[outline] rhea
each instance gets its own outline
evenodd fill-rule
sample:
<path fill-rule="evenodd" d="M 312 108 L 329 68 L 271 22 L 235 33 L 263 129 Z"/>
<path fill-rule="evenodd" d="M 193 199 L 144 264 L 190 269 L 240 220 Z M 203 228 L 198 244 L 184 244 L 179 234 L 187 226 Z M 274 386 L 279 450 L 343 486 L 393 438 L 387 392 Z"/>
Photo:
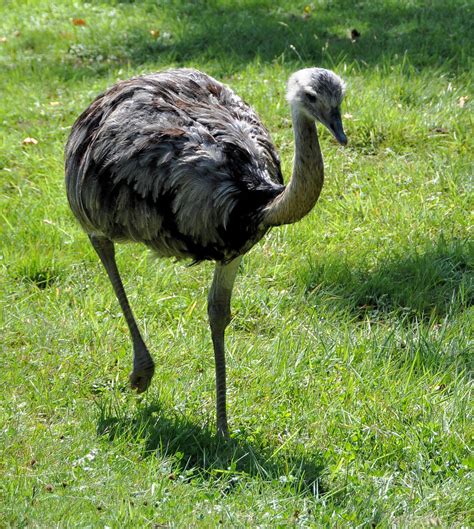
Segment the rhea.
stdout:
<path fill-rule="evenodd" d="M 176 69 L 142 76 L 119 82 L 97 97 L 75 122 L 65 149 L 65 166 L 67 195 L 71 209 L 86 232 L 108 275 L 127 322 L 133 343 L 133 370 L 130 376 L 131 387 L 141 393 L 148 388 L 154 373 L 154 362 L 143 340 L 126 296 L 115 260 L 114 243 L 127 241 L 142 242 L 160 256 L 191 259 L 195 262 L 210 260 L 217 262 L 208 297 L 208 315 L 215 358 L 217 431 L 228 437 L 224 335 L 231 318 L 230 307 L 232 289 L 242 255 L 255 245 L 272 227 L 296 222 L 309 213 L 318 199 L 323 185 L 324 167 L 315 121 L 324 124 L 341 145 L 348 143 L 342 127 L 340 108 L 345 89 L 344 82 L 333 72 L 320 68 L 308 68 L 295 72 L 288 81 L 287 96 L 292 118 L 295 146 L 293 173 L 287 185 L 283 183 L 279 157 L 268 132 L 253 109 L 228 87 L 206 74 L 193 69 Z"/>

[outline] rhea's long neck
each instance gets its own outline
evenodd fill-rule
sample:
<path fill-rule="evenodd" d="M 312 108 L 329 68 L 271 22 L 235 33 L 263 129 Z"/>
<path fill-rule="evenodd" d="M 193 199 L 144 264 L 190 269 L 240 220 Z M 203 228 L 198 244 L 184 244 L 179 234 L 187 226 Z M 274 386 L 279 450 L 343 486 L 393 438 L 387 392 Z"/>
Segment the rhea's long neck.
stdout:
<path fill-rule="evenodd" d="M 319 144 L 316 126 L 314 122 L 296 108 L 292 106 L 292 117 L 294 134 L 295 148 L 293 171 L 291 179 L 283 192 L 267 207 L 263 221 L 266 226 L 275 226 L 297 222 L 311 211 L 319 197 L 324 182 L 324 169 L 323 160 Z"/>

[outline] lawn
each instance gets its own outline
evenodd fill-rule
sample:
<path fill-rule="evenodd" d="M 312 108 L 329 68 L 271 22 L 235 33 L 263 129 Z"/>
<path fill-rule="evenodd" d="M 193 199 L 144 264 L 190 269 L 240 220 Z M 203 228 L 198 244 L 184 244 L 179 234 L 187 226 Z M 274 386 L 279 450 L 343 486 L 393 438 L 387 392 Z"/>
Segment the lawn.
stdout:
<path fill-rule="evenodd" d="M 472 394 L 474 266 L 473 238 L 472 41 L 474 8 L 463 0 L 282 1 L 260 0 L 161 1 L 3 0 L 0 23 L 0 230 L 1 353 L 0 527 L 170 527 L 408 527 L 474 527 Z M 258 110 L 281 154 L 285 178 L 291 174 L 293 146 L 290 116 L 285 100 L 285 82 L 292 71 L 314 65 L 333 69 L 348 82 L 343 114 L 349 145 L 342 149 L 320 128 L 327 175 L 321 198 L 312 213 L 295 225 L 275 229 L 244 258 L 233 296 L 233 320 L 227 331 L 228 390 L 231 442 L 219 441 L 215 431 L 213 354 L 205 310 L 213 263 L 191 267 L 168 260 L 156 260 L 143 246 L 123 245 L 116 251 L 127 293 L 158 368 L 149 392 L 139 397 L 127 388 L 132 355 L 128 330 L 101 263 L 68 208 L 63 181 L 63 147 L 73 121 L 97 94 L 120 79 L 173 66 L 196 66 L 228 84 Z"/>

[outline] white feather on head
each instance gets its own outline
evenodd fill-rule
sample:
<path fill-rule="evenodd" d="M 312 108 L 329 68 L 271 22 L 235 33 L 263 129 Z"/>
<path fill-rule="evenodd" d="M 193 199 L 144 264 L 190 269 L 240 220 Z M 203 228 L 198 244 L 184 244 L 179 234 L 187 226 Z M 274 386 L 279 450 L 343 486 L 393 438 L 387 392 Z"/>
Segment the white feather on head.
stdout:
<path fill-rule="evenodd" d="M 340 105 L 344 96 L 346 87 L 345 83 L 338 75 L 331 71 L 326 69 L 313 67 L 300 70 L 292 74 L 288 81 L 286 98 L 290 105 L 303 103 L 303 97 L 308 94 L 311 94 L 320 100 L 323 105 L 327 107 L 336 107 Z"/>

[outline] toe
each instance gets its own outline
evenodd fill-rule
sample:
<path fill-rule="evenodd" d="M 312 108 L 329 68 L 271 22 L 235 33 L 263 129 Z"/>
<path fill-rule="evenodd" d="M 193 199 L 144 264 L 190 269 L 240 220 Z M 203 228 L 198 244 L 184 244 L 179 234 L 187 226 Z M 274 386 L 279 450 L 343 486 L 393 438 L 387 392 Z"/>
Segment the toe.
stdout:
<path fill-rule="evenodd" d="M 154 367 L 149 368 L 137 370 L 132 372 L 130 376 L 130 384 L 132 388 L 138 392 L 136 393 L 141 393 L 147 390 L 151 383 L 152 378 L 154 373 Z"/>

